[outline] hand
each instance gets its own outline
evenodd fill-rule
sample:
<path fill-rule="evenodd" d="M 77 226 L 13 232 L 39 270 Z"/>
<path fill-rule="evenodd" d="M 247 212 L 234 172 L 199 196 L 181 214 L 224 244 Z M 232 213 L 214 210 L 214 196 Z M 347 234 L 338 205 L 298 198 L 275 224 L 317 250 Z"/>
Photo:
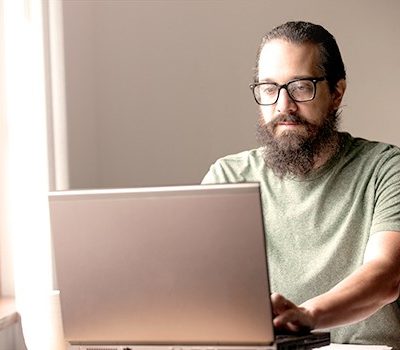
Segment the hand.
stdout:
<path fill-rule="evenodd" d="M 298 306 L 278 293 L 272 293 L 271 296 L 272 309 L 274 316 L 273 322 L 274 326 L 279 329 L 283 329 L 287 330 L 291 332 L 299 332 L 307 330 L 310 330 L 315 328 L 316 321 L 309 310 L 304 307 Z"/>

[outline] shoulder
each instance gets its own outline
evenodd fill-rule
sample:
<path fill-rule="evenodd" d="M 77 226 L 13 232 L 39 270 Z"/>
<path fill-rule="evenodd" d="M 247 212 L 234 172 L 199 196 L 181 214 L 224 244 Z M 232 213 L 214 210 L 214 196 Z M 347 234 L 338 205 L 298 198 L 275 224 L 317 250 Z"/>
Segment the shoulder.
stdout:
<path fill-rule="evenodd" d="M 262 155 L 262 150 L 259 148 L 244 151 L 235 154 L 231 154 L 218 159 L 215 163 L 211 165 L 210 169 L 203 182 L 232 182 L 249 181 L 255 176 L 254 174 L 258 173 L 264 169 L 265 165 Z"/>
<path fill-rule="evenodd" d="M 348 134 L 343 134 L 346 139 L 345 154 L 345 158 L 348 159 L 356 160 L 361 163 L 364 163 L 369 166 L 381 167 L 382 166 L 391 164 L 400 166 L 400 148 L 394 145 L 382 142 L 369 140 L 357 137 L 353 137 Z"/>
<path fill-rule="evenodd" d="M 261 148 L 256 148 L 258 149 L 253 149 L 244 151 L 234 154 L 227 155 L 223 157 L 218 159 L 215 163 L 224 164 L 237 165 L 244 164 L 257 163 L 261 161 L 263 162 L 262 157 L 262 152 Z"/>
<path fill-rule="evenodd" d="M 350 144 L 352 150 L 356 150 L 364 152 L 383 153 L 389 152 L 395 154 L 400 154 L 400 148 L 397 146 L 391 144 L 378 141 L 373 141 L 358 137 L 354 137 L 347 133 L 343 133 L 344 136 Z"/>
<path fill-rule="evenodd" d="M 344 155 L 341 159 L 335 172 L 347 184 L 353 183 L 356 188 L 369 188 L 376 202 L 379 199 L 395 198 L 400 199 L 400 150 L 397 146 L 382 142 L 368 140 L 360 138 L 354 138 L 347 134 L 348 141 L 345 147 Z"/>

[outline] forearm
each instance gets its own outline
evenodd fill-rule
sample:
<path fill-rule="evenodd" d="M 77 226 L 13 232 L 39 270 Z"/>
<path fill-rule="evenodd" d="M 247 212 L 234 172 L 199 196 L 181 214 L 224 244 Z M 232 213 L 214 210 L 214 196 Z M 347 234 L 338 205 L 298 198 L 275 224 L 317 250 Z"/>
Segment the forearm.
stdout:
<path fill-rule="evenodd" d="M 399 296 L 399 275 L 398 268 L 394 268 L 381 261 L 371 261 L 366 263 L 348 277 L 342 281 L 329 291 L 307 301 L 299 306 L 305 308 L 313 317 L 316 329 L 327 328 L 357 322 L 368 317 L 385 305 L 396 300 Z"/>
<path fill-rule="evenodd" d="M 297 331 L 303 328 L 318 329 L 335 327 L 360 321 L 370 316 L 385 305 L 398 299 L 400 286 L 400 231 L 383 231 L 371 235 L 365 251 L 363 265 L 327 292 L 311 299 L 298 306 L 280 294 L 274 293 L 271 298 L 274 314 L 274 326 L 283 327 L 293 331 Z"/>

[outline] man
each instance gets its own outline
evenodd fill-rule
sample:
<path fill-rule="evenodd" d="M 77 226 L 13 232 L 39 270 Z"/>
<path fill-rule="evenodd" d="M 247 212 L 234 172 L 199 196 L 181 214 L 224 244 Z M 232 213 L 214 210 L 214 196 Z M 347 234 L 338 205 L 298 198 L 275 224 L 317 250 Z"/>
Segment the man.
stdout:
<path fill-rule="evenodd" d="M 331 329 L 333 343 L 385 344 L 400 350 L 400 150 L 395 146 L 359 139 L 337 130 L 339 109 L 346 87 L 346 75 L 339 49 L 333 36 L 321 26 L 303 22 L 288 22 L 274 29 L 263 38 L 258 54 L 255 81 L 251 86 L 256 101 L 259 105 L 258 137 L 261 144 L 260 148 L 225 157 L 213 164 L 202 183 L 258 181 L 261 186 L 267 244 L 268 248 L 275 327 L 298 331 L 302 329 Z"/>

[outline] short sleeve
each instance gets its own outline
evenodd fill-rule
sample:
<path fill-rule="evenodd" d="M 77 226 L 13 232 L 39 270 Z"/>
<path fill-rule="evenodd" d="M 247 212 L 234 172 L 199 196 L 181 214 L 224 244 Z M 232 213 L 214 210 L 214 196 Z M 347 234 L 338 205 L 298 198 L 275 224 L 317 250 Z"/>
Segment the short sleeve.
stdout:
<path fill-rule="evenodd" d="M 372 224 L 371 227 L 371 233 L 383 231 L 400 231 L 400 150 L 396 148 L 392 148 L 382 159 L 382 163 L 378 170 L 375 186 L 375 206 Z"/>

